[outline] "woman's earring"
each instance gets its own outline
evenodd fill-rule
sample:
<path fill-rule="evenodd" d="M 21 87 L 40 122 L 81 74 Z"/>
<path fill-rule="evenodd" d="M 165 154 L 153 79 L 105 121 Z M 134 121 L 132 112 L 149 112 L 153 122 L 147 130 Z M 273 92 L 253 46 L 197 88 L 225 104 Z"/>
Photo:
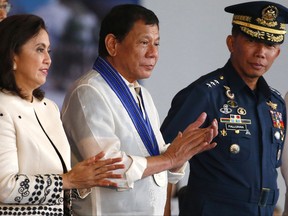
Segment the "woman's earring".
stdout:
<path fill-rule="evenodd" d="M 15 71 L 17 68 L 16 64 L 14 62 L 13 64 L 13 70 Z"/>

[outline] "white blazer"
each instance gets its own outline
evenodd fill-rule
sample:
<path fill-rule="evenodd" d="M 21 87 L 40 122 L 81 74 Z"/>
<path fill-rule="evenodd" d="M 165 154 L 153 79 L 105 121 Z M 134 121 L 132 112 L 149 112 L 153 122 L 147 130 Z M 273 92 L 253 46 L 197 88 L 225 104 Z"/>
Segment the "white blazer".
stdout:
<path fill-rule="evenodd" d="M 47 215 L 50 213 L 63 214 L 63 201 L 62 180 L 59 174 L 63 173 L 62 164 L 58 156 L 49 139 L 53 142 L 64 160 L 68 170 L 70 170 L 70 147 L 64 131 L 62 125 L 58 108 L 56 104 L 49 99 L 45 98 L 41 101 L 34 98 L 32 103 L 7 93 L 0 92 L 0 191 L 0 215 L 5 215 L 5 213 L 16 213 L 20 212 L 35 215 Z M 41 129 L 40 122 L 45 132 Z"/>

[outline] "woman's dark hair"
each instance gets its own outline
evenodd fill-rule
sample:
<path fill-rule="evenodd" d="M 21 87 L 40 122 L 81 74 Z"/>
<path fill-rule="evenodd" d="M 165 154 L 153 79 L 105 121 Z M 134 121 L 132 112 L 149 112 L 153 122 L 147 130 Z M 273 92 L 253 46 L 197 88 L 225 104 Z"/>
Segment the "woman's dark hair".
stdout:
<path fill-rule="evenodd" d="M 1 91 L 7 90 L 25 99 L 28 97 L 22 93 L 20 88 L 17 86 L 13 70 L 13 57 L 21 51 L 21 47 L 29 40 L 34 37 L 39 33 L 42 28 L 47 31 L 43 19 L 35 15 L 27 14 L 21 15 L 13 15 L 6 18 L 0 23 L 0 86 Z M 33 91 L 33 96 L 40 100 L 44 98 L 45 93 L 39 88 L 38 88 Z"/>
<path fill-rule="evenodd" d="M 105 43 L 105 37 L 109 34 L 113 34 L 120 43 L 130 31 L 136 21 L 142 20 L 146 25 L 152 25 L 156 24 L 159 29 L 159 21 L 156 15 L 151 11 L 142 6 L 134 4 L 122 4 L 124 5 L 119 5 L 112 8 L 110 12 L 105 16 L 101 24 L 99 40 L 99 55 L 102 57 L 106 57 L 109 55 L 106 48 Z"/>

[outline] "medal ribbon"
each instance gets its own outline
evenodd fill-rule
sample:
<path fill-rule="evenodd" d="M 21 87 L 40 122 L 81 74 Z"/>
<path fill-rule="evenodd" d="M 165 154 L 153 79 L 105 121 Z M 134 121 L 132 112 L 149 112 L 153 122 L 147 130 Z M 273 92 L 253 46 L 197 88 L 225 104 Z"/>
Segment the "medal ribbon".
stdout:
<path fill-rule="evenodd" d="M 137 104 L 132 95 L 128 87 L 123 80 L 116 70 L 104 59 L 99 56 L 94 63 L 93 69 L 98 71 L 114 92 L 120 100 L 130 117 L 145 146 L 147 150 L 151 156 L 155 156 L 160 154 L 157 142 L 145 109 L 144 109 L 146 116 L 146 121 L 144 118 L 139 109 Z M 144 107 L 144 102 L 143 105 Z"/>

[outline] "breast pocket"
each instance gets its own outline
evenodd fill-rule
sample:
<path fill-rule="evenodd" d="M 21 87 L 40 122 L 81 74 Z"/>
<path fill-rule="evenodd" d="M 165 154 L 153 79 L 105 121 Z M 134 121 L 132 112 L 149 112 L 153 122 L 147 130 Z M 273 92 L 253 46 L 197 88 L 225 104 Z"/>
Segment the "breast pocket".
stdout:
<path fill-rule="evenodd" d="M 216 149 L 221 157 L 223 157 L 230 162 L 241 162 L 249 159 L 249 158 L 251 154 L 251 149 L 250 136 L 246 135 L 233 134 L 228 136 L 222 137 L 217 141 L 218 144 Z"/>
<path fill-rule="evenodd" d="M 274 167 L 276 167 L 276 168 L 280 166 L 280 161 L 282 153 L 283 147 L 283 143 L 284 137 L 283 132 L 281 129 L 277 128 L 272 128 L 271 131 L 272 143 L 270 147 L 270 155 L 271 161 Z"/>

